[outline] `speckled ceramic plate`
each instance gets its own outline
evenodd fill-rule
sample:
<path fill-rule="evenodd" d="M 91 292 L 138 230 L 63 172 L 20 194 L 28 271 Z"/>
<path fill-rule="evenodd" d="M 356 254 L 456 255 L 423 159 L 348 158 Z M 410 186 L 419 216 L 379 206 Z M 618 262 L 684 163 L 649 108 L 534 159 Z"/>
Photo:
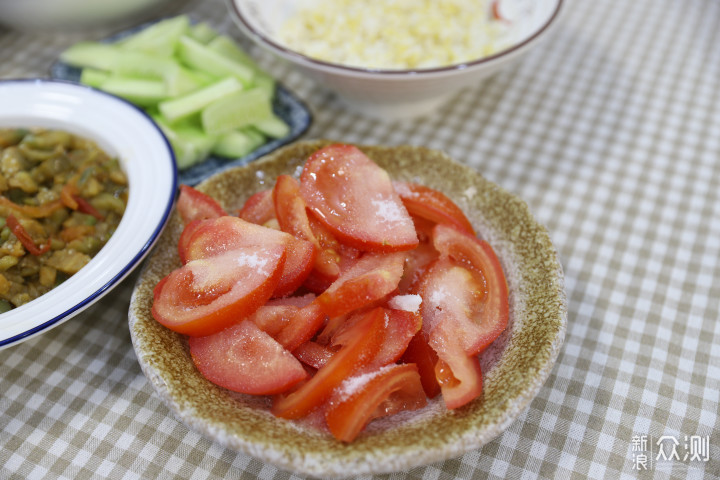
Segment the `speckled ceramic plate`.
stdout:
<path fill-rule="evenodd" d="M 459 164 L 439 152 L 417 147 L 361 147 L 395 179 L 419 182 L 444 192 L 463 208 L 476 228 L 495 248 L 506 272 L 510 295 L 510 327 L 480 356 L 485 375 L 483 396 L 455 411 L 446 410 L 441 399 L 432 400 L 425 409 L 376 420 L 350 445 L 339 443 L 329 435 L 271 415 L 265 401 L 229 392 L 210 383 L 201 376 L 192 363 L 185 339 L 161 326 L 151 317 L 152 289 L 161 278 L 180 265 L 176 245 L 183 226 L 175 213 L 139 279 L 132 297 L 129 315 L 132 340 L 142 369 L 158 393 L 180 420 L 213 440 L 287 470 L 303 474 L 331 477 L 397 471 L 458 456 L 483 445 L 499 434 L 527 407 L 548 376 L 563 342 L 567 312 L 562 269 L 546 230 L 534 220 L 524 202 L 485 179 L 474 170 Z M 250 194 L 272 186 L 277 175 L 285 173 L 297 175 L 308 155 L 324 144 L 318 141 L 294 143 L 248 166 L 226 171 L 203 182 L 198 188 L 218 199 L 228 211 L 236 211 Z"/>

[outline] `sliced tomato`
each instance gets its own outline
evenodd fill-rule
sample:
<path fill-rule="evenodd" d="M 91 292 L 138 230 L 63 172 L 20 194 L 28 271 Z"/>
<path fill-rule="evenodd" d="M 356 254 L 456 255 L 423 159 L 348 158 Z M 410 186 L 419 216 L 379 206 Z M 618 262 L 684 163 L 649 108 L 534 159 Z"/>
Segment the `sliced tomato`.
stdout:
<path fill-rule="evenodd" d="M 320 306 L 314 302 L 306 306 L 298 309 L 289 320 L 287 325 L 277 334 L 276 339 L 286 348 L 291 351 L 311 339 L 324 324 L 326 317 Z"/>
<path fill-rule="evenodd" d="M 402 200 L 409 213 L 431 221 L 438 224 L 442 223 L 452 225 L 461 230 L 474 236 L 475 232 L 472 225 L 463 212 L 451 199 L 441 192 L 425 186 L 409 182 L 394 181 L 393 185 Z"/>
<path fill-rule="evenodd" d="M 431 266 L 420 282 L 419 290 L 422 300 L 421 312 L 423 320 L 423 330 L 429 334 L 441 323 L 451 324 L 456 336 L 460 339 L 467 354 L 472 355 L 477 354 L 497 336 L 496 325 L 483 323 L 484 302 L 486 295 L 484 277 L 447 259 L 440 259 Z"/>
<path fill-rule="evenodd" d="M 283 245 L 287 252 L 287 259 L 284 265 L 280 281 L 273 296 L 279 297 L 291 294 L 301 285 L 312 269 L 316 251 L 311 243 L 296 238 L 286 233 L 250 223 L 237 217 L 225 216 L 219 218 L 207 220 L 196 228 L 184 249 L 184 255 L 189 260 L 213 256 L 226 251 L 241 247 L 261 246 L 273 243 Z"/>
<path fill-rule="evenodd" d="M 330 396 L 335 388 L 342 383 L 344 379 L 361 370 L 379 349 L 383 338 L 383 328 L 385 317 L 383 309 L 376 309 L 362 314 L 362 318 L 354 322 L 352 340 L 346 344 L 310 379 L 296 390 L 285 396 L 275 397 L 271 410 L 273 414 L 282 418 L 295 419 L 303 417 L 326 401 Z"/>
<path fill-rule="evenodd" d="M 177 203 L 177 208 L 184 223 L 187 224 L 193 220 L 201 219 L 216 218 L 227 214 L 217 201 L 208 195 L 199 191 L 192 187 L 187 185 L 181 185 Z"/>
<path fill-rule="evenodd" d="M 435 367 L 438 361 L 437 353 L 430 347 L 425 333 L 420 330 L 411 340 L 401 359 L 402 363 L 412 363 L 416 365 L 419 373 L 424 391 L 428 398 L 433 398 L 437 396 L 441 390 L 436 377 L 435 371 Z"/>
<path fill-rule="evenodd" d="M 305 202 L 300 195 L 300 187 L 298 181 L 287 175 L 281 175 L 277 179 L 273 194 L 275 213 L 281 230 L 301 239 L 311 242 L 315 246 L 317 253 L 314 264 L 314 270 L 321 276 L 335 280 L 340 272 L 340 257 L 336 250 L 329 246 L 320 243 L 314 232 L 309 219 Z M 327 243 L 326 237 L 322 239 Z"/>
<path fill-rule="evenodd" d="M 339 241 L 361 250 L 381 252 L 392 252 L 413 249 L 419 242 L 408 212 L 394 189 L 387 173 L 355 146 L 334 144 L 317 151 L 306 161 L 301 177 L 300 194 L 308 206 Z"/>
<path fill-rule="evenodd" d="M 315 298 L 315 294 L 307 294 L 307 295 L 295 297 L 287 297 L 269 300 L 266 304 L 257 309 L 249 318 L 261 329 L 275 338 L 283 329 L 289 325 L 291 320 L 300 308 L 310 304 Z"/>
<path fill-rule="evenodd" d="M 190 353 L 197 368 L 208 380 L 224 388 L 245 394 L 268 395 L 284 392 L 307 377 L 307 373 L 300 362 L 269 335 L 258 328 L 253 322 L 246 320 L 212 335 L 200 337 L 191 337 L 189 341 Z"/>
<path fill-rule="evenodd" d="M 390 309 L 386 309 L 385 337 L 382 345 L 371 364 L 378 367 L 388 365 L 397 362 L 403 355 L 413 337 L 420 331 L 422 324 L 422 320 L 419 314 L 402 310 Z"/>
<path fill-rule="evenodd" d="M 407 253 L 403 274 L 398 286 L 399 292 L 403 294 L 415 291 L 418 283 L 430 264 L 431 264 L 438 258 L 439 254 L 432 244 L 428 242 L 423 242 L 418 245 L 418 247 L 408 252 Z"/>
<path fill-rule="evenodd" d="M 442 256 L 482 276 L 484 285 L 481 293 L 473 294 L 481 298 L 479 302 L 473 302 L 471 309 L 473 313 L 467 320 L 475 324 L 476 337 L 465 342 L 466 350 L 469 354 L 475 354 L 481 351 L 495 339 L 507 326 L 509 315 L 508 292 L 507 285 L 503 270 L 498 258 L 490 245 L 485 241 L 459 231 L 446 225 L 437 225 L 433 231 L 433 244 Z M 466 326 L 465 321 L 460 322 Z"/>
<path fill-rule="evenodd" d="M 202 224 L 204 220 L 202 219 L 196 219 L 187 223 L 184 228 L 178 241 L 178 252 L 180 260 L 183 264 L 187 262 L 187 251 L 190 240 L 194 234 L 199 228 Z"/>
<path fill-rule="evenodd" d="M 250 196 L 238 212 L 238 217 L 251 223 L 262 225 L 275 218 L 275 213 L 272 194 L 272 189 L 267 189 L 256 193 Z"/>
<path fill-rule="evenodd" d="M 445 323 L 437 326 L 430 334 L 428 344 L 437 352 L 439 359 L 435 368 L 435 375 L 440 386 L 444 403 L 448 409 L 454 409 L 465 405 L 482 394 L 482 374 L 480 364 L 477 356 L 466 354 L 456 332 L 452 328 L 450 324 Z"/>
<path fill-rule="evenodd" d="M 424 407 L 427 402 L 416 367 L 412 364 L 386 366 L 345 380 L 334 393 L 326 412 L 327 425 L 335 438 L 344 442 L 352 442 L 371 420 L 403 410 L 412 410 Z"/>
<path fill-rule="evenodd" d="M 299 346 L 292 352 L 295 357 L 303 363 L 317 370 L 323 367 L 328 362 L 335 352 L 324 346 L 314 341 L 307 341 Z"/>
<path fill-rule="evenodd" d="M 404 251 L 390 254 L 366 254 L 358 260 L 356 264 L 340 276 L 326 291 L 319 295 L 316 301 L 327 315 L 331 317 L 343 315 L 370 304 L 385 297 L 396 289 L 402 276 L 405 257 Z"/>
<path fill-rule="evenodd" d="M 285 247 L 281 244 L 271 244 L 263 247 L 255 246 L 235 249 L 207 258 L 190 261 L 161 280 L 155 287 L 152 314 L 157 321 L 174 331 L 192 336 L 201 336 L 213 334 L 248 316 L 269 299 L 278 284 L 285 260 Z"/>

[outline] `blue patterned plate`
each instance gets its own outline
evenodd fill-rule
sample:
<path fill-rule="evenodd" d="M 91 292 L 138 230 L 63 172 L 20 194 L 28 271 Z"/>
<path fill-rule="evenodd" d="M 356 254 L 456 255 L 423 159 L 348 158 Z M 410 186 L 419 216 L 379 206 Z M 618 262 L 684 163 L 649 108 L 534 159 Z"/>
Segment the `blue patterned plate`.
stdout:
<path fill-rule="evenodd" d="M 273 107 L 274 112 L 289 125 L 290 131 L 287 136 L 271 140 L 245 156 L 235 159 L 211 155 L 204 161 L 189 168 L 179 171 L 179 182 L 193 186 L 213 174 L 231 167 L 245 165 L 274 150 L 297 139 L 308 130 L 312 122 L 312 117 L 310 111 L 300 100 L 278 82 Z M 81 69 L 58 60 L 51 67 L 50 73 L 53 78 L 79 83 Z M 148 27 L 157 22 L 149 22 L 109 37 L 103 41 L 112 43 Z"/>

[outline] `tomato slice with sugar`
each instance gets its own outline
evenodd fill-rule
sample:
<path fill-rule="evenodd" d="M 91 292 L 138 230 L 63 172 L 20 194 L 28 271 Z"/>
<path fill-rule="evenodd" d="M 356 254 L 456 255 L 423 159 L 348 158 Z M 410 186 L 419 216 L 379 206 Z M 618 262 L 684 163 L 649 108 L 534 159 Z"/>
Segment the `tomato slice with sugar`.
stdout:
<path fill-rule="evenodd" d="M 327 424 L 334 437 L 344 442 L 352 442 L 370 421 L 376 418 L 396 413 L 402 410 L 412 410 L 424 407 L 427 402 L 416 367 L 412 363 L 403 365 L 392 365 L 346 379 L 333 394 L 326 412 Z"/>
<path fill-rule="evenodd" d="M 157 284 L 154 290 L 152 313 L 156 320 L 174 331 L 192 336 L 201 336 L 213 334 L 235 323 L 251 314 L 268 300 L 278 284 L 285 259 L 284 245 L 276 244 L 267 246 L 238 248 L 212 257 L 190 261 L 180 268 L 175 270 Z"/>
<path fill-rule="evenodd" d="M 241 393 L 259 395 L 270 395 L 284 392 L 307 377 L 307 373 L 300 362 L 269 335 L 261 330 L 251 321 L 245 320 L 213 335 L 200 337 L 191 337 L 189 341 L 190 353 L 199 371 L 212 382 L 222 387 Z"/>
<path fill-rule="evenodd" d="M 390 252 L 413 249 L 419 243 L 412 221 L 400 198 L 394 189 L 387 173 L 355 146 L 334 144 L 317 151 L 307 160 L 301 175 L 300 193 L 307 205 L 324 225 L 342 242 L 361 250 L 384 252 Z"/>

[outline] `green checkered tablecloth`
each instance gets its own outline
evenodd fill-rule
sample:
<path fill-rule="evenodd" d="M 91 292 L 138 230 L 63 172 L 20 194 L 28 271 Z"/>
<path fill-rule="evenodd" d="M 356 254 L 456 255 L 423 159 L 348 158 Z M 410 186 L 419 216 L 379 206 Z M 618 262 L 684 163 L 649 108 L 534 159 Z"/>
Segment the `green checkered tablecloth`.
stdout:
<path fill-rule="evenodd" d="M 326 138 L 369 144 L 416 144 L 442 150 L 524 199 L 540 222 L 547 226 L 565 269 L 569 311 L 566 341 L 550 377 L 528 409 L 491 443 L 456 459 L 386 476 L 393 479 L 518 478 L 694 478 L 720 478 L 720 115 L 720 3 L 712 0 L 568 1 L 562 24 L 532 55 L 477 87 L 464 91 L 436 115 L 426 119 L 391 123 L 365 118 L 345 110 L 332 95 L 256 50 L 259 61 L 311 107 L 315 122 L 304 138 Z M 283 479 L 299 477 L 213 443 L 176 420 L 142 374 L 131 345 L 127 322 L 128 303 L 135 278 L 134 274 L 89 310 L 44 334 L 0 352 L 0 478 L 135 479 L 168 478 L 244 478 Z M 101 38 L 113 32 L 26 34 L 0 29 L 0 78 L 44 76 L 60 51 L 78 40 Z M 239 37 L 222 0 L 186 2 L 181 9 Z"/>

